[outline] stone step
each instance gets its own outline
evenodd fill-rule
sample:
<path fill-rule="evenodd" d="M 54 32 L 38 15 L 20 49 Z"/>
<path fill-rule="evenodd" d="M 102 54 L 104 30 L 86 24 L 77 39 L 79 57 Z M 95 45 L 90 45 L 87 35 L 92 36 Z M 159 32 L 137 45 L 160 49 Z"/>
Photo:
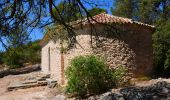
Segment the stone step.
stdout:
<path fill-rule="evenodd" d="M 23 89 L 30 88 L 38 86 L 46 86 L 47 84 L 47 82 L 38 82 L 36 83 L 25 84 L 19 83 L 15 84 L 17 83 L 13 84 L 10 84 L 7 89 L 9 91 L 10 91 L 18 89 Z"/>
<path fill-rule="evenodd" d="M 49 79 L 51 78 L 47 79 L 46 78 L 47 84 L 47 86 L 50 88 L 54 88 L 57 84 L 57 80 L 53 79 Z"/>
<path fill-rule="evenodd" d="M 38 84 L 42 86 L 43 85 L 47 85 L 48 84 L 47 81 L 37 81 L 37 85 Z"/>
<path fill-rule="evenodd" d="M 37 83 L 37 80 L 33 79 L 35 80 L 29 80 L 23 81 L 20 83 L 25 84 Z"/>
<path fill-rule="evenodd" d="M 21 89 L 29 88 L 34 87 L 39 85 L 37 83 L 25 84 L 20 83 L 16 83 L 14 84 L 10 84 L 12 85 L 8 86 L 7 90 L 12 91 L 12 90 Z"/>
<path fill-rule="evenodd" d="M 50 74 L 46 74 L 46 75 L 41 76 L 37 78 L 35 78 L 39 81 L 44 81 L 48 78 L 50 78 Z"/>
<path fill-rule="evenodd" d="M 21 89 L 29 88 L 39 86 L 47 86 L 51 88 L 55 87 L 57 84 L 57 80 L 53 79 L 50 79 L 50 75 L 44 75 L 39 77 L 38 76 L 35 80 L 34 78 L 30 80 L 21 81 L 17 82 L 11 82 L 7 88 L 7 90 L 12 91 L 12 90 Z"/>

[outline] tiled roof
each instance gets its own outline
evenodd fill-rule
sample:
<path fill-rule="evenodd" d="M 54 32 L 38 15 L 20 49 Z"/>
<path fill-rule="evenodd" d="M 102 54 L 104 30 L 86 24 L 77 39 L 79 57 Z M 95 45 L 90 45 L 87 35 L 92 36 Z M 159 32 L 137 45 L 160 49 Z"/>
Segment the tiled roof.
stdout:
<path fill-rule="evenodd" d="M 121 17 L 116 16 L 107 14 L 105 13 L 103 13 L 96 15 L 91 18 L 86 18 L 79 20 L 68 23 L 74 27 L 77 27 L 81 25 L 85 26 L 90 24 L 88 23 L 90 22 L 92 24 L 98 24 L 96 23 L 103 24 L 113 24 L 111 23 L 120 24 L 135 24 L 137 25 L 146 27 L 151 29 L 155 29 L 155 26 L 151 25 L 136 21 L 133 21 L 132 19 Z M 47 34 L 43 37 L 43 38 L 40 44 L 42 45 L 43 44 L 49 40 L 49 38 Z"/>
<path fill-rule="evenodd" d="M 135 24 L 148 27 L 151 28 L 155 28 L 155 26 L 151 25 L 136 21 L 133 21 L 132 19 L 121 17 L 116 16 L 107 14 L 106 13 L 102 13 L 97 15 L 96 15 L 91 18 L 84 18 L 83 20 L 79 20 L 72 22 L 70 22 L 74 25 L 79 24 L 79 23 L 83 25 L 85 25 L 89 24 L 89 22 L 93 24 L 99 23 L 104 24 L 118 23 L 119 24 Z"/>
<path fill-rule="evenodd" d="M 50 40 L 50 38 L 46 33 L 43 38 L 40 42 L 39 44 L 42 46 L 48 41 Z"/>

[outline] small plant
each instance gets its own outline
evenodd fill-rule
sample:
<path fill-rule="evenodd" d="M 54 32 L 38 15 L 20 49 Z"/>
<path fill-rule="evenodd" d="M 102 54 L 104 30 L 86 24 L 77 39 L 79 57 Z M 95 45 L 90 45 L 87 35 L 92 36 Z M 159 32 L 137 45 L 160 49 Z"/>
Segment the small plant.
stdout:
<path fill-rule="evenodd" d="M 143 75 L 144 76 L 141 76 L 137 79 L 140 81 L 147 81 L 151 80 L 151 77 Z"/>
<path fill-rule="evenodd" d="M 125 76 L 127 72 L 127 71 L 124 67 L 120 66 L 116 68 L 112 74 L 113 74 L 113 78 L 117 87 L 123 86 L 126 85 L 127 82 L 125 82 L 129 80 L 125 80 Z"/>
<path fill-rule="evenodd" d="M 0 53 L 0 65 L 3 64 L 3 59 L 2 59 L 4 54 L 1 50 Z"/>
<path fill-rule="evenodd" d="M 68 84 L 66 88 L 68 93 L 74 94 L 82 97 L 87 95 L 100 93 L 105 91 L 114 86 L 115 86 L 114 80 L 113 79 L 111 69 L 110 71 L 108 67 L 106 67 L 105 63 L 98 58 L 99 57 L 91 56 L 78 56 L 71 60 L 70 65 L 67 69 L 66 72 L 66 77 L 68 80 Z"/>
<path fill-rule="evenodd" d="M 23 62 L 24 57 L 23 56 L 22 52 L 20 52 L 20 49 L 11 49 L 7 51 L 4 53 L 3 61 L 5 65 L 9 66 L 10 69 L 13 69 L 21 67 Z"/>

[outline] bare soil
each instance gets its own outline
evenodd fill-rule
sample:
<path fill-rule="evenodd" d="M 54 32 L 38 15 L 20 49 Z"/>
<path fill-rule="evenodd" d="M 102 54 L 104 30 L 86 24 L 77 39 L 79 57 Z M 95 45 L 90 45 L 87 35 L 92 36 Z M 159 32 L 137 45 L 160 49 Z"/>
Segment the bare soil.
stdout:
<path fill-rule="evenodd" d="M 42 86 L 30 88 L 24 89 L 20 89 L 12 91 L 7 91 L 7 89 L 8 85 L 12 82 L 22 81 L 30 78 L 34 78 L 42 74 L 39 72 L 32 72 L 32 73 L 16 75 L 9 75 L 2 78 L 0 78 L 0 100 L 65 100 L 66 98 L 63 93 L 62 88 L 57 88 L 51 89 L 46 86 Z M 143 87 L 144 86 L 148 86 L 156 83 L 160 81 L 165 81 L 169 83 L 170 83 L 170 79 L 165 79 L 160 78 L 156 79 L 153 79 L 145 81 L 135 81 L 134 79 L 134 84 L 135 86 L 139 86 Z M 114 88 L 113 90 L 115 90 Z"/>
<path fill-rule="evenodd" d="M 11 91 L 7 91 L 7 88 L 11 81 L 12 82 L 21 81 L 31 77 L 35 77 L 39 75 L 40 74 L 42 73 L 38 72 L 31 72 L 33 73 L 26 74 L 16 75 L 12 75 L 6 76 L 2 78 L 0 78 L 0 100 L 48 100 L 48 91 L 49 89 L 45 86 L 35 87 L 26 89 L 22 89 Z M 52 94 L 51 98 L 53 96 Z"/>

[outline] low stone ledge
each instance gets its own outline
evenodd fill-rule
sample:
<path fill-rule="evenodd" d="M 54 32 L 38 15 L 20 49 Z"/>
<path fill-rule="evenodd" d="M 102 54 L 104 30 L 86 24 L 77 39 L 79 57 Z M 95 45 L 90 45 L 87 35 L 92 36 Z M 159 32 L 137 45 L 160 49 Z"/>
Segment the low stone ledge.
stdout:
<path fill-rule="evenodd" d="M 45 74 L 47 75 L 42 75 L 32 79 L 28 79 L 21 81 L 11 82 L 7 88 L 8 92 L 9 91 L 20 89 L 30 88 L 38 86 L 48 86 L 49 87 L 50 86 L 52 88 L 56 86 L 57 82 L 56 80 L 52 79 L 50 79 L 50 74 Z"/>
<path fill-rule="evenodd" d="M 37 65 L 33 65 L 21 68 L 15 69 L 8 69 L 0 70 L 0 78 L 1 78 L 8 75 L 15 75 L 29 73 L 34 71 L 38 71 L 41 70 L 40 64 L 35 64 Z"/>
<path fill-rule="evenodd" d="M 50 88 L 54 88 L 57 84 L 57 80 L 51 79 L 46 79 L 47 83 L 47 86 Z"/>

